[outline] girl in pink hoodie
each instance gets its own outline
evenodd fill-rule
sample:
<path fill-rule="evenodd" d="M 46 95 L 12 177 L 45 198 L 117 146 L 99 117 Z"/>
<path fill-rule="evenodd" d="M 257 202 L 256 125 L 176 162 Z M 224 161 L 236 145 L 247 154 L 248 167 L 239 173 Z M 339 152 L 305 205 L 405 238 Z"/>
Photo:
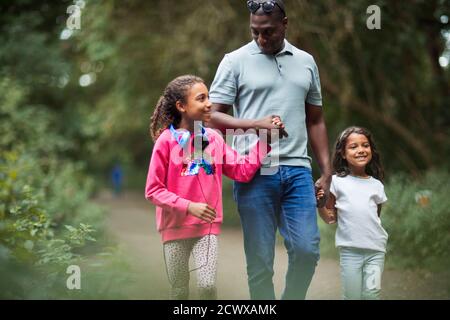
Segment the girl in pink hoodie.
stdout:
<path fill-rule="evenodd" d="M 216 299 L 215 285 L 217 264 L 218 237 L 223 219 L 222 206 L 222 173 L 234 180 L 247 182 L 251 180 L 261 165 L 261 161 L 270 150 L 270 146 L 259 141 L 247 156 L 240 156 L 226 144 L 219 133 L 209 128 L 204 128 L 201 124 L 211 119 L 211 105 L 204 81 L 196 76 L 187 75 L 178 77 L 169 83 L 159 100 L 151 120 L 150 132 L 155 143 L 148 172 L 145 193 L 145 197 L 157 206 L 156 211 L 157 228 L 162 237 L 164 255 L 169 281 L 171 286 L 170 299 L 189 299 L 189 257 L 192 252 L 197 272 L 199 295 L 200 299 Z M 276 116 L 271 116 L 271 126 L 284 128 L 280 118 Z"/>

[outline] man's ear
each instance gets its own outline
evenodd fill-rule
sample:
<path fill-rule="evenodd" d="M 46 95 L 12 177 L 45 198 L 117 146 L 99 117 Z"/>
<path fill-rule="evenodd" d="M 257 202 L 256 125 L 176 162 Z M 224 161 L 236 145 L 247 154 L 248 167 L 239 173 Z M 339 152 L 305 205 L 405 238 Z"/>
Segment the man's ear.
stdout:
<path fill-rule="evenodd" d="M 185 106 L 180 102 L 182 101 L 176 101 L 176 107 L 178 111 L 182 113 L 186 112 Z"/>

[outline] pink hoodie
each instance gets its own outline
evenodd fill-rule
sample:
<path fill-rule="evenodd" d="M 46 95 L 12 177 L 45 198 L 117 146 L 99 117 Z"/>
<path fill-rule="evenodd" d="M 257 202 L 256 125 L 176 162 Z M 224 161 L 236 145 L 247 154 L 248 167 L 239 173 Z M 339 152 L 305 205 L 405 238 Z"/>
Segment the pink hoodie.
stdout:
<path fill-rule="evenodd" d="M 240 182 L 249 182 L 261 166 L 261 161 L 271 149 L 269 145 L 257 143 L 247 156 L 241 156 L 226 144 L 220 134 L 206 127 L 209 143 L 204 152 L 216 168 L 214 174 L 207 175 L 202 167 L 197 175 L 185 175 L 186 167 L 183 163 L 182 157 L 183 153 L 181 148 L 168 129 L 164 130 L 155 143 L 149 167 L 146 185 L 145 197 L 157 206 L 156 211 L 157 230 L 161 233 L 163 242 L 173 240 L 200 237 L 209 234 L 219 234 L 221 224 L 223 220 L 222 199 L 222 173 L 230 178 Z M 216 218 L 212 224 L 190 215 L 187 210 L 190 201 L 207 203 L 216 209 Z M 188 145 L 191 146 L 192 136 Z"/>

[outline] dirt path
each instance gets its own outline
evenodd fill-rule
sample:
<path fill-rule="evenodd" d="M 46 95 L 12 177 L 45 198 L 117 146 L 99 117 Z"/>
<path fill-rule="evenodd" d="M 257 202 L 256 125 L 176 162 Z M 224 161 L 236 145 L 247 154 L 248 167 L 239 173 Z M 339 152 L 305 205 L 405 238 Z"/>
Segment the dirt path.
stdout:
<path fill-rule="evenodd" d="M 160 237 L 155 228 L 154 207 L 139 194 L 127 193 L 118 198 L 113 198 L 109 193 L 105 192 L 96 201 L 109 209 L 107 221 L 109 231 L 118 241 L 120 246 L 127 256 L 131 265 L 130 276 L 136 280 L 127 289 L 127 296 L 131 299 L 167 299 L 168 286 Z M 242 235 L 240 229 L 224 229 L 220 237 L 218 280 L 218 299 L 248 299 L 248 293 Z M 450 299 L 450 294 L 445 287 L 445 283 L 449 283 L 448 274 L 446 279 L 442 279 L 442 275 L 433 274 L 428 272 L 417 272 L 386 269 L 383 275 L 383 299 Z M 321 258 L 308 293 L 307 299 L 340 299 L 339 263 L 333 259 Z M 276 249 L 275 273 L 274 280 L 277 296 L 281 294 L 284 283 L 284 277 L 287 267 L 287 256 L 283 246 L 279 245 Z M 191 278 L 192 298 L 196 299 L 195 288 L 195 274 Z"/>

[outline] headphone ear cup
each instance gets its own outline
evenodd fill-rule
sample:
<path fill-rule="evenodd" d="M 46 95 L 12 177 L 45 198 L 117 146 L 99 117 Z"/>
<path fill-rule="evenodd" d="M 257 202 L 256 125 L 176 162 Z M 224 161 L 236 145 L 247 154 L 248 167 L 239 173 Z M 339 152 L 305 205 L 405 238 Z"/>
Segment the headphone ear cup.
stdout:
<path fill-rule="evenodd" d="M 169 128 L 173 137 L 183 149 L 187 146 L 190 139 L 190 132 L 188 131 L 180 131 L 175 129 L 172 123 Z"/>

